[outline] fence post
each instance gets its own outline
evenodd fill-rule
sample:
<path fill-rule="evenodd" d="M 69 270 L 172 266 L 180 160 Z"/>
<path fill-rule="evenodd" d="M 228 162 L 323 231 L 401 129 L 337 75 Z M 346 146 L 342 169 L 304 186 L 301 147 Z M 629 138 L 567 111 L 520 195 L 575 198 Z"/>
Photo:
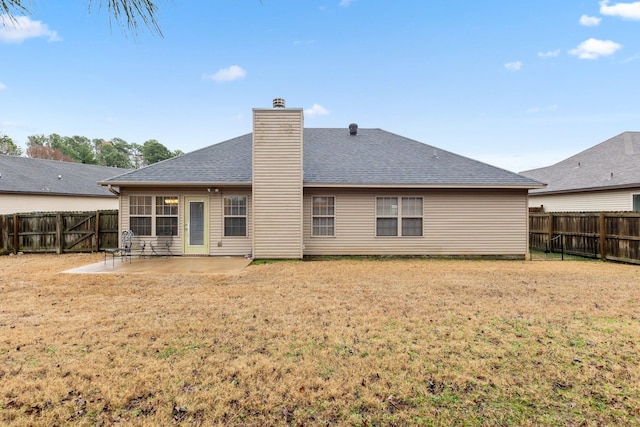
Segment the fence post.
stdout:
<path fill-rule="evenodd" d="M 548 227 L 547 232 L 548 236 L 547 237 L 549 245 L 549 251 L 553 253 L 553 236 L 554 232 L 553 227 L 553 213 L 548 213 L 547 218 L 548 216 Z"/>
<path fill-rule="evenodd" d="M 19 251 L 19 219 L 18 214 L 14 214 L 14 223 L 13 248 L 14 254 L 17 254 Z"/>
<path fill-rule="evenodd" d="M 100 247 L 100 243 L 99 245 L 100 239 L 100 211 L 96 211 L 96 215 L 95 234 L 95 251 L 99 253 Z"/>
<path fill-rule="evenodd" d="M 600 257 L 602 261 L 606 260 L 606 220 L 605 213 L 601 212 L 599 215 L 599 237 Z"/>
<path fill-rule="evenodd" d="M 64 246 L 63 237 L 63 229 L 62 216 L 59 212 L 56 215 L 56 253 L 59 254 L 63 253 L 63 244 Z"/>

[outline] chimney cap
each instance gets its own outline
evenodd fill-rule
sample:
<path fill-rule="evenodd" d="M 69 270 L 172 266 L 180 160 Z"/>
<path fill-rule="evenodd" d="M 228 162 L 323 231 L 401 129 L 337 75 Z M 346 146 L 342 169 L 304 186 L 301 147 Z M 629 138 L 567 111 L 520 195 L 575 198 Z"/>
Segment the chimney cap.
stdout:
<path fill-rule="evenodd" d="M 286 103 L 284 98 L 274 98 L 273 101 L 273 108 L 286 108 Z"/>
<path fill-rule="evenodd" d="M 358 124 L 354 123 L 350 123 L 352 124 L 349 124 L 349 134 L 352 135 L 357 135 L 358 131 Z"/>

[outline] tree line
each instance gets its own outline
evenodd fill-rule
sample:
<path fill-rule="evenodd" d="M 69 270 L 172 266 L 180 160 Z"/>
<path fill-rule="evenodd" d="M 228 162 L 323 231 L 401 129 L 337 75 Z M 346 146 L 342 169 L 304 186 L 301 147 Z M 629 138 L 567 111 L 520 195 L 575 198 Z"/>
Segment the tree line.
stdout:
<path fill-rule="evenodd" d="M 47 136 L 43 135 L 34 135 L 28 136 L 26 156 L 32 158 L 55 160 L 115 167 L 132 169 L 142 167 L 183 154 L 181 150 L 172 151 L 155 139 L 148 140 L 142 144 L 130 143 L 120 138 L 114 138 L 110 140 L 99 139 L 92 139 L 82 136 L 62 136 L 54 133 Z M 8 135 L 0 134 L 0 154 L 6 155 L 19 156 L 23 154 L 22 150 Z"/>

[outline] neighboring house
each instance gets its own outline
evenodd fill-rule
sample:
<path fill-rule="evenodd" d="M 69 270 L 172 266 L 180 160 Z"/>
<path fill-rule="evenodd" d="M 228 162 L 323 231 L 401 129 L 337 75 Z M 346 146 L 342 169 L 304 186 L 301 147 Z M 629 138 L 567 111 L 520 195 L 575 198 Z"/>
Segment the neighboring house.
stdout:
<path fill-rule="evenodd" d="M 485 256 L 523 259 L 528 251 L 528 190 L 542 185 L 534 180 L 379 129 L 358 129 L 356 125 L 343 128 L 303 128 L 303 109 L 274 108 L 284 101 L 276 98 L 273 109 L 253 109 L 253 133 L 245 135 L 103 181 L 102 185 L 117 187 L 120 194 L 121 229 L 130 229 L 153 245 L 159 240 L 168 240 L 173 254 L 196 255 L 250 255 L 256 258 L 298 258 L 323 255 L 390 255 Z"/>
<path fill-rule="evenodd" d="M 529 205 L 534 208 L 542 206 L 545 212 L 619 211 L 640 211 L 640 132 L 625 132 L 551 166 L 522 172 L 520 174 L 547 184 L 546 188 L 532 189 L 529 193 Z"/>
<path fill-rule="evenodd" d="M 131 170 L 67 162 L 0 155 L 0 214 L 7 214 L 33 212 L 72 211 L 88 211 L 114 209 L 118 208 L 118 198 L 106 188 L 98 185 L 97 182 Z"/>

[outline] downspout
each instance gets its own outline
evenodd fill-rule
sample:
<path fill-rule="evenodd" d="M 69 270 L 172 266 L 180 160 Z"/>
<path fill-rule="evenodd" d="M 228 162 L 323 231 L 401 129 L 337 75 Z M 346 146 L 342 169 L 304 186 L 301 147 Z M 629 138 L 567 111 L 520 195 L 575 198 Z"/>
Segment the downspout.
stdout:
<path fill-rule="evenodd" d="M 108 190 L 115 195 L 119 197 L 120 196 L 120 192 L 117 191 L 113 189 L 112 185 L 110 183 L 108 186 Z"/>

